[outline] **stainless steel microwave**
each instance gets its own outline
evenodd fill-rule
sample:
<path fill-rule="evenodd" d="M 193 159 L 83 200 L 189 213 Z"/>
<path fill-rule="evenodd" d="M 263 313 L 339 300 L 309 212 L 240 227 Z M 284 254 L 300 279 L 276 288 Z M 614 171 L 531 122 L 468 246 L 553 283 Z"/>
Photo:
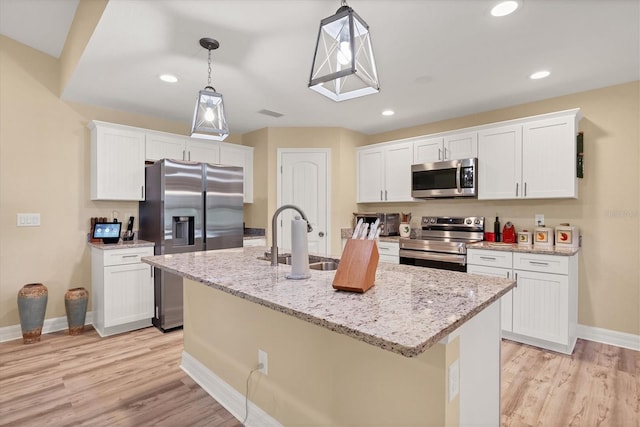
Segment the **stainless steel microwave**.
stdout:
<path fill-rule="evenodd" d="M 411 166 L 411 171 L 412 178 L 411 182 L 412 188 L 411 195 L 415 198 L 441 198 L 464 197 L 477 197 L 477 158 L 470 158 L 456 160 L 419 164 L 415 164 Z"/>

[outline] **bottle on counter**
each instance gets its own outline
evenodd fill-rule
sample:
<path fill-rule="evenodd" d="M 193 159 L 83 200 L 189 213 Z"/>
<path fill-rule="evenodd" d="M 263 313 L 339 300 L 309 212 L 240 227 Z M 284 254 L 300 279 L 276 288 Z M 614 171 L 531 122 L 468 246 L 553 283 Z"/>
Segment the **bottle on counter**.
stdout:
<path fill-rule="evenodd" d="M 495 242 L 501 242 L 501 234 L 499 217 L 497 215 L 494 224 L 494 228 Z"/>

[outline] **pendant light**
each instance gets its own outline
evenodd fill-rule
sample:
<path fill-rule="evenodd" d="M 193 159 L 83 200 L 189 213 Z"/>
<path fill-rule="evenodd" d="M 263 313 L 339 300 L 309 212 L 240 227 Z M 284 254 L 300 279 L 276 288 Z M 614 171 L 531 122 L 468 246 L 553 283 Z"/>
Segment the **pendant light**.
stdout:
<path fill-rule="evenodd" d="M 211 38 L 202 38 L 199 42 L 202 47 L 208 49 L 208 83 L 204 90 L 199 91 L 196 102 L 193 120 L 191 137 L 209 139 L 222 141 L 230 134 L 226 120 L 222 94 L 216 92 L 215 88 L 211 87 L 211 51 L 219 48 L 219 42 Z"/>
<path fill-rule="evenodd" d="M 341 101 L 379 92 L 379 85 L 368 24 L 347 5 L 346 0 L 342 0 L 341 6 L 334 15 L 321 20 L 309 83 L 308 87 L 335 101 Z"/>

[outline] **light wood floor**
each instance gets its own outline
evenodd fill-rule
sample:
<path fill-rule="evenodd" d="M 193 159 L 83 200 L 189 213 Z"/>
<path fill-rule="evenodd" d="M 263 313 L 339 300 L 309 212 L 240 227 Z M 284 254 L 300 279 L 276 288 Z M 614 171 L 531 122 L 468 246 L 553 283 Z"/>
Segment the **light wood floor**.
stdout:
<path fill-rule="evenodd" d="M 153 327 L 102 339 L 89 326 L 82 336 L 68 336 L 64 331 L 43 335 L 40 343 L 26 346 L 19 340 L 0 344 L 0 425 L 31 426 L 195 426 L 234 427 L 242 425 L 187 376 L 179 367 L 182 348 L 182 330 L 164 334 Z M 502 426 L 539 426 L 543 427 L 586 426 L 638 427 L 640 418 L 640 353 L 615 347 L 579 340 L 573 356 L 566 356 L 507 341 L 503 342 L 502 371 Z"/>

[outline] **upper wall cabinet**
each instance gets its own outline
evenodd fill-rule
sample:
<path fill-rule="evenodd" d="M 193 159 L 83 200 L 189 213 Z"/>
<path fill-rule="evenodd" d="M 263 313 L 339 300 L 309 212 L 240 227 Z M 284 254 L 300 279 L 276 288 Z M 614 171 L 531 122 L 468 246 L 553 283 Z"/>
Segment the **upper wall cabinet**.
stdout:
<path fill-rule="evenodd" d="M 156 161 L 164 158 L 176 160 L 182 160 L 216 164 L 220 163 L 220 143 L 215 141 L 201 140 L 195 140 L 185 136 L 160 132 L 146 131 L 146 160 L 151 161 Z"/>
<path fill-rule="evenodd" d="M 454 134 L 431 138 L 420 139 L 414 142 L 414 163 L 427 163 L 477 157 L 477 132 L 468 132 L 466 133 Z"/>
<path fill-rule="evenodd" d="M 235 144 L 221 143 L 220 148 L 220 164 L 243 167 L 244 199 L 244 203 L 253 203 L 253 147 L 249 147 Z"/>
<path fill-rule="evenodd" d="M 392 202 L 413 201 L 411 194 L 411 165 L 413 161 L 413 142 L 401 142 L 366 148 L 359 148 L 357 152 L 357 187 L 358 203 L 379 202 Z"/>
<path fill-rule="evenodd" d="M 92 121 L 87 125 L 91 131 L 91 200 L 113 200 L 140 201 L 145 199 L 145 176 L 144 172 L 145 150 L 145 131 L 134 128 L 96 121 Z"/>
<path fill-rule="evenodd" d="M 478 199 L 508 199 L 577 198 L 576 159 L 576 143 L 577 123 L 580 111 L 576 109 L 529 119 L 510 125 L 480 130 L 478 140 Z"/>

